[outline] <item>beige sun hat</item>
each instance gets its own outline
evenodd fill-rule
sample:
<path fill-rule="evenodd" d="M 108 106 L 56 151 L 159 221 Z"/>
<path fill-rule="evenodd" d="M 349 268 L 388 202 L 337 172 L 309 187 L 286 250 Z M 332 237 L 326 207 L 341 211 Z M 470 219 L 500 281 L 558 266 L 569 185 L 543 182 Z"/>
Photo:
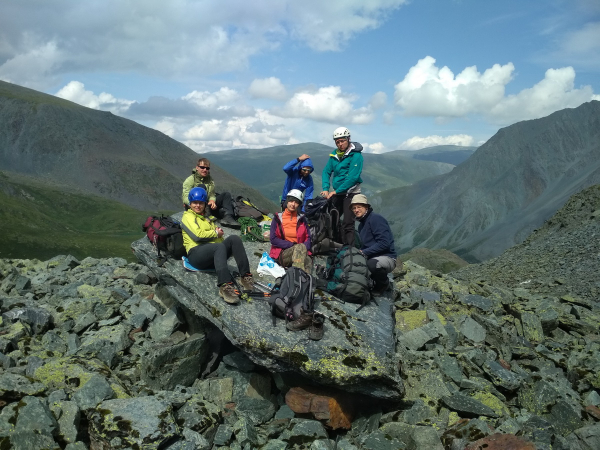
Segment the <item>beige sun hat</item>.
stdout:
<path fill-rule="evenodd" d="M 368 207 L 370 207 L 370 204 L 369 204 L 366 196 L 362 194 L 355 194 L 351 202 L 351 205 L 356 204 L 363 204 L 367 206 Z"/>

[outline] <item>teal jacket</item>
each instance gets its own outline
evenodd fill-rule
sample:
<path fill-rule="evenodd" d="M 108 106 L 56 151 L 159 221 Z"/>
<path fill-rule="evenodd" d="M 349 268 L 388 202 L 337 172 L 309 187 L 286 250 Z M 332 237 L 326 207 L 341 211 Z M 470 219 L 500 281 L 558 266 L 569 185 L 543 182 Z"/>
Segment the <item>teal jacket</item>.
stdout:
<path fill-rule="evenodd" d="M 363 148 L 361 144 L 356 142 L 351 142 L 351 144 L 341 160 L 337 157 L 335 151 L 331 154 L 327 163 L 322 173 L 322 187 L 323 191 L 331 191 L 330 186 L 338 194 L 342 194 L 348 192 L 352 193 L 357 191 L 358 185 L 362 182 L 361 175 L 363 164 L 363 159 L 362 152 Z"/>

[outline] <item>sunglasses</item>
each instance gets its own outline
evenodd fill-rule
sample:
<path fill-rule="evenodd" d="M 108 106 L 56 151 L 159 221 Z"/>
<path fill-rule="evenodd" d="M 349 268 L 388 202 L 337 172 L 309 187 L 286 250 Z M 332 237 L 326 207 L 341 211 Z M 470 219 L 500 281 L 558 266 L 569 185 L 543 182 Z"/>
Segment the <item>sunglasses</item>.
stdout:
<path fill-rule="evenodd" d="M 334 140 L 335 143 L 342 142 L 346 141 L 348 139 L 346 138 L 338 138 Z"/>
<path fill-rule="evenodd" d="M 210 170 L 210 167 L 206 166 L 202 166 L 198 165 L 197 167 L 202 170 Z"/>
<path fill-rule="evenodd" d="M 309 169 L 305 168 L 302 168 L 301 171 L 304 172 L 311 172 L 311 169 L 307 168 Z"/>

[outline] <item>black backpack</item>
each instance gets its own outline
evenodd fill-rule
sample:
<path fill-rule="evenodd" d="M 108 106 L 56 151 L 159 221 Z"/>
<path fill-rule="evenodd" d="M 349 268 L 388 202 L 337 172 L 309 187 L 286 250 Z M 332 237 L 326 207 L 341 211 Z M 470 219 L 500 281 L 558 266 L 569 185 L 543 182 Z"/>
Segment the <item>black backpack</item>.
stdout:
<path fill-rule="evenodd" d="M 311 252 L 315 255 L 323 255 L 328 254 L 333 250 L 340 247 L 339 240 L 339 213 L 337 209 L 333 207 L 330 201 L 322 197 L 318 197 L 308 201 L 305 206 L 305 213 L 309 226 L 311 241 Z"/>
<path fill-rule="evenodd" d="M 317 273 L 319 279 L 316 286 L 332 294 L 344 302 L 357 303 L 361 304 L 359 310 L 370 301 L 370 275 L 366 262 L 366 258 L 357 248 L 349 246 L 345 246 L 334 255 L 330 255 L 327 260 L 327 264 L 325 268 L 318 268 Z"/>
<path fill-rule="evenodd" d="M 233 203 L 234 208 L 234 212 L 237 217 L 248 217 L 252 218 L 258 222 L 262 221 L 267 214 L 254 205 L 250 200 L 241 196 L 237 196 Z"/>
<path fill-rule="evenodd" d="M 168 257 L 175 259 L 179 259 L 186 254 L 185 248 L 183 242 L 182 230 L 179 222 L 168 216 L 160 215 L 162 216 L 148 216 L 142 227 L 142 231 L 146 232 L 148 238 L 152 244 L 157 250 L 157 262 L 159 267 L 165 263 Z"/>
<path fill-rule="evenodd" d="M 286 322 L 298 319 L 302 313 L 310 313 L 314 312 L 314 284 L 313 277 L 300 268 L 294 267 L 286 268 L 286 274 L 281 278 L 281 283 L 277 292 L 271 294 L 269 301 L 274 323 L 276 317 L 284 318 Z"/>

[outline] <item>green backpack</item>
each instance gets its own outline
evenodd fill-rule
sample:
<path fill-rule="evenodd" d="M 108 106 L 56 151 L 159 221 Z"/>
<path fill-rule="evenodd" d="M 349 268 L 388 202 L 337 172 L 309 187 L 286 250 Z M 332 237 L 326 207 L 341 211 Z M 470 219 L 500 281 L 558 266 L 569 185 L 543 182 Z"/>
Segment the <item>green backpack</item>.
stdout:
<path fill-rule="evenodd" d="M 369 287 L 370 279 L 369 271 L 366 262 L 366 258 L 357 248 L 349 246 L 344 246 L 334 255 L 328 256 L 326 267 L 317 271 L 319 279 L 316 286 L 330 293 L 344 302 L 357 303 L 362 305 L 361 308 L 370 301 Z"/>

